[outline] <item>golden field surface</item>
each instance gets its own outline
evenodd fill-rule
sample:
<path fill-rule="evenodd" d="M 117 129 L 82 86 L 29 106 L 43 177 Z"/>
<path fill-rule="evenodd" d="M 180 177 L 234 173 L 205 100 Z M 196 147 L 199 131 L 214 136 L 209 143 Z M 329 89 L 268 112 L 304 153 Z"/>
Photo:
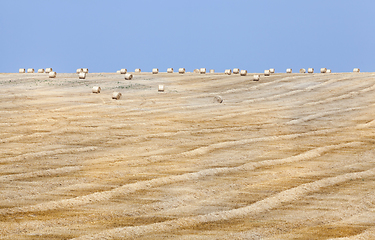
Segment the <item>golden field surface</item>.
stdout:
<path fill-rule="evenodd" d="M 260 82 L 252 81 L 253 73 L 246 76 L 215 74 L 142 73 L 135 74 L 133 80 L 124 80 L 124 75 L 111 73 L 89 73 L 86 79 L 79 79 L 76 73 L 57 73 L 57 78 L 48 78 L 47 74 L 16 74 L 0 74 L 0 239 L 375 239 L 375 73 L 291 74 L 277 73 L 267 77 L 261 75 Z M 101 94 L 93 94 L 91 88 L 99 85 L 102 89 Z M 120 100 L 110 98 L 115 91 L 123 93 Z M 159 83 L 165 86 L 165 92 L 158 92 Z M 222 96 L 222 104 L 214 100 L 216 96 Z"/>

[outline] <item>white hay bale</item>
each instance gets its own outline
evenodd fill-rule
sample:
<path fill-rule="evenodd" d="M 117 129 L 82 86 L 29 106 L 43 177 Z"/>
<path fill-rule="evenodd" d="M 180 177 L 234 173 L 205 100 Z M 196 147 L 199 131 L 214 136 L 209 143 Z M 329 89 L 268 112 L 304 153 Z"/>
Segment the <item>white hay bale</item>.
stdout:
<path fill-rule="evenodd" d="M 264 70 L 264 75 L 266 76 L 270 76 L 270 70 Z"/>
<path fill-rule="evenodd" d="M 358 72 L 359 74 L 360 70 L 359 68 L 355 68 L 354 67 L 353 72 Z"/>
<path fill-rule="evenodd" d="M 80 72 L 79 75 L 79 79 L 85 79 L 86 77 L 86 73 L 84 72 Z"/>
<path fill-rule="evenodd" d="M 308 68 L 308 73 L 314 73 L 314 68 Z"/>
<path fill-rule="evenodd" d="M 213 102 L 215 102 L 222 103 L 223 101 L 222 97 L 220 96 L 215 96 L 213 100 Z"/>
<path fill-rule="evenodd" d="M 192 72 L 195 73 L 200 73 L 200 70 L 198 69 L 196 69 Z"/>
<path fill-rule="evenodd" d="M 83 72 L 85 73 L 89 73 L 89 72 L 88 68 L 83 68 Z"/>
<path fill-rule="evenodd" d="M 81 73 L 82 71 L 83 73 L 83 68 L 78 68 L 76 71 L 77 74 Z"/>
<path fill-rule="evenodd" d="M 154 68 L 153 70 L 152 68 L 152 73 L 155 74 L 156 74 L 160 71 L 159 70 L 158 68 Z"/>
<path fill-rule="evenodd" d="M 164 92 L 164 85 L 159 85 L 158 88 L 158 92 Z"/>
<path fill-rule="evenodd" d="M 240 69 L 238 68 L 234 68 L 233 70 L 233 74 L 239 74 L 240 73 Z"/>
<path fill-rule="evenodd" d="M 259 81 L 260 79 L 260 75 L 253 75 L 253 81 Z"/>
<path fill-rule="evenodd" d="M 92 89 L 92 93 L 100 93 L 101 89 L 102 88 L 98 86 L 94 86 Z"/>
<path fill-rule="evenodd" d="M 167 71 L 167 73 L 173 73 L 174 72 L 173 68 L 168 68 Z"/>
<path fill-rule="evenodd" d="M 136 73 L 140 73 L 142 71 L 140 70 L 142 69 L 139 68 L 135 69 L 135 71 Z"/>
<path fill-rule="evenodd" d="M 303 68 L 302 68 L 298 71 L 301 73 L 306 73 L 306 70 Z"/>
<path fill-rule="evenodd" d="M 200 68 L 199 72 L 201 73 L 199 74 L 205 74 L 206 72 L 206 68 Z"/>
<path fill-rule="evenodd" d="M 241 76 L 246 76 L 247 74 L 247 70 L 241 70 L 240 73 Z"/>
<path fill-rule="evenodd" d="M 52 71 L 50 72 L 49 73 L 49 78 L 55 78 L 56 76 L 56 72 Z"/>
<path fill-rule="evenodd" d="M 121 70 L 117 70 L 116 74 L 117 72 L 117 74 L 121 74 Z"/>
<path fill-rule="evenodd" d="M 327 68 L 321 68 L 320 71 L 322 73 L 326 73 L 327 72 Z"/>
<path fill-rule="evenodd" d="M 27 71 L 27 73 L 34 73 L 34 69 L 32 68 L 28 68 Z"/>
<path fill-rule="evenodd" d="M 128 73 L 124 75 L 125 80 L 132 80 L 133 76 L 132 74 Z"/>
<path fill-rule="evenodd" d="M 185 72 L 185 68 L 179 68 L 179 72 L 180 74 L 184 74 Z"/>
<path fill-rule="evenodd" d="M 292 73 L 292 69 L 291 68 L 287 68 L 289 69 L 286 69 L 286 73 Z"/>
<path fill-rule="evenodd" d="M 126 74 L 127 73 L 127 69 L 121 69 L 120 72 L 122 74 Z"/>
<path fill-rule="evenodd" d="M 271 74 L 274 74 L 275 73 L 275 69 L 274 68 L 270 68 L 269 70 Z"/>
<path fill-rule="evenodd" d="M 19 73 L 25 73 L 25 69 L 24 68 L 20 68 L 19 71 Z"/>
<path fill-rule="evenodd" d="M 53 71 L 52 68 L 46 68 L 45 71 L 45 73 L 49 73 Z"/>
<path fill-rule="evenodd" d="M 210 69 L 209 72 L 210 73 L 215 73 L 215 70 L 214 69 Z"/>
<path fill-rule="evenodd" d="M 331 73 L 331 69 L 327 69 L 326 73 Z"/>
<path fill-rule="evenodd" d="M 231 75 L 232 72 L 231 69 L 226 69 L 224 73 L 227 75 Z"/>
<path fill-rule="evenodd" d="M 44 73 L 44 69 L 38 69 L 38 73 Z"/>
<path fill-rule="evenodd" d="M 112 96 L 112 100 L 113 99 L 119 100 L 121 98 L 122 94 L 119 92 L 113 92 Z"/>

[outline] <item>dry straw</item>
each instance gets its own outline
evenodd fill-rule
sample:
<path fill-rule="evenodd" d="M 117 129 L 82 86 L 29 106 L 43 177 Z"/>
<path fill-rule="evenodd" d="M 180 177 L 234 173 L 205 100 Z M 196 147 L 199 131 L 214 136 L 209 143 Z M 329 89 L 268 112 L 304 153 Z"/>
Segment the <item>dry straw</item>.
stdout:
<path fill-rule="evenodd" d="M 289 69 L 286 69 L 286 73 L 292 73 L 292 69 L 291 68 L 287 68 Z"/>
<path fill-rule="evenodd" d="M 331 73 L 331 69 L 327 69 L 326 73 L 327 71 L 327 73 Z"/>
<path fill-rule="evenodd" d="M 84 72 L 80 72 L 79 75 L 79 79 L 85 79 L 86 77 L 86 73 Z"/>
<path fill-rule="evenodd" d="M 234 68 L 233 70 L 233 74 L 239 74 L 240 73 L 240 69 L 238 68 Z"/>
<path fill-rule="evenodd" d="M 77 74 L 81 73 L 82 71 L 83 73 L 83 68 L 78 68 L 76 71 Z"/>
<path fill-rule="evenodd" d="M 122 94 L 119 92 L 113 92 L 112 96 L 112 100 L 113 99 L 119 100 L 121 98 Z"/>
<path fill-rule="evenodd" d="M 199 74 L 205 74 L 206 72 L 206 68 L 200 68 L 199 72 L 201 73 Z"/>
<path fill-rule="evenodd" d="M 20 68 L 19 71 L 19 73 L 25 73 L 25 69 L 24 68 Z"/>
<path fill-rule="evenodd" d="M 231 75 L 232 72 L 231 69 L 226 69 L 224 73 L 227 75 Z"/>
<path fill-rule="evenodd" d="M 49 73 L 49 78 L 55 78 L 56 76 L 56 72 L 52 71 L 50 72 Z"/>
<path fill-rule="evenodd" d="M 167 73 L 173 73 L 174 72 L 173 68 L 168 68 L 167 71 Z"/>
<path fill-rule="evenodd" d="M 153 70 L 152 68 L 152 73 L 155 74 L 156 74 L 160 71 L 159 70 L 158 68 L 154 68 Z"/>
<path fill-rule="evenodd" d="M 164 92 L 164 85 L 159 85 L 158 88 L 158 92 Z"/>
<path fill-rule="evenodd" d="M 53 71 L 52 68 L 46 68 L 45 73 L 49 73 Z"/>
<path fill-rule="evenodd" d="M 89 71 L 88 68 L 83 68 L 83 72 L 86 73 L 90 72 Z"/>
<path fill-rule="evenodd" d="M 275 69 L 274 68 L 270 68 L 269 70 L 271 74 L 275 73 Z"/>
<path fill-rule="evenodd" d="M 253 81 L 259 81 L 260 79 L 260 75 L 254 75 L 253 77 Z"/>
<path fill-rule="evenodd" d="M 127 74 L 126 73 L 124 77 L 125 79 L 126 80 L 132 80 L 133 76 L 132 74 L 128 73 Z"/>
<path fill-rule="evenodd" d="M 34 69 L 32 68 L 28 68 L 27 73 L 34 73 Z"/>
<path fill-rule="evenodd" d="M 247 74 L 247 70 L 241 70 L 240 73 L 241 76 L 246 76 Z"/>
<path fill-rule="evenodd" d="M 359 68 L 355 68 L 354 67 L 353 72 L 358 72 L 359 74 L 360 70 Z"/>
<path fill-rule="evenodd" d="M 192 72 L 195 73 L 200 73 L 200 70 L 198 69 L 196 69 Z"/>
<path fill-rule="evenodd" d="M 44 73 L 44 69 L 38 69 L 38 73 Z"/>
<path fill-rule="evenodd" d="M 127 73 L 127 69 L 121 69 L 120 72 L 122 74 L 126 74 Z"/>
<path fill-rule="evenodd" d="M 306 73 L 306 70 L 303 68 L 302 68 L 298 71 L 301 73 Z"/>
<path fill-rule="evenodd" d="M 184 74 L 185 72 L 185 68 L 179 68 L 179 72 L 180 74 Z"/>
<path fill-rule="evenodd" d="M 214 69 L 210 69 L 209 72 L 210 73 L 215 73 L 215 70 Z"/>
<path fill-rule="evenodd" d="M 136 70 L 135 68 L 135 73 L 140 73 L 141 71 L 140 67 L 139 69 L 138 67 Z"/>
<path fill-rule="evenodd" d="M 117 70 L 117 72 L 115 73 L 121 74 L 121 70 Z"/>
<path fill-rule="evenodd" d="M 314 68 L 308 68 L 308 73 L 314 73 Z"/>
<path fill-rule="evenodd" d="M 101 89 L 102 88 L 98 86 L 94 86 L 92 89 L 92 93 L 100 93 Z"/>
<path fill-rule="evenodd" d="M 270 70 L 264 70 L 264 75 L 266 76 L 270 76 Z"/>
<path fill-rule="evenodd" d="M 327 68 L 321 68 L 320 71 L 322 73 L 326 73 L 327 72 Z"/>

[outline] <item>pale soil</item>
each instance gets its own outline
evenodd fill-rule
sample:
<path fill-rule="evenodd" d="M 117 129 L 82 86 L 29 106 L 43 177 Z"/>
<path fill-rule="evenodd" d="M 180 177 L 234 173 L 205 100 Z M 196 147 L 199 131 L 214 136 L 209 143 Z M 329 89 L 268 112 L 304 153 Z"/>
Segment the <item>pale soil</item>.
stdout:
<path fill-rule="evenodd" d="M 51 80 L 47 74 L 0 74 L 0 239 L 292 239 L 375 239 L 375 73 L 295 74 L 275 74 L 254 83 L 251 73 L 247 76 L 216 74 L 140 73 L 128 82 L 120 74 L 100 73 L 89 73 L 86 80 L 79 80 L 77 74 L 57 74 L 57 78 Z M 110 99 L 114 90 L 123 93 L 120 100 Z M 92 86 L 102 86 L 101 94 L 91 93 Z M 157 92 L 159 83 L 165 85 L 165 93 Z M 220 104 L 213 99 L 220 95 L 224 101 Z"/>

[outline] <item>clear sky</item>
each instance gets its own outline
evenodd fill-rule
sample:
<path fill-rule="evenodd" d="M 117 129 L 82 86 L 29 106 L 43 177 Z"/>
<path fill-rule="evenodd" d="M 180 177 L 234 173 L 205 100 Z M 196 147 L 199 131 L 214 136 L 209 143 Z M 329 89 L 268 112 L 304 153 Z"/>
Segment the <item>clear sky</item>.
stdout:
<path fill-rule="evenodd" d="M 295 73 L 301 68 L 314 67 L 317 71 L 322 67 L 330 68 L 334 72 L 351 72 L 355 66 L 366 72 L 375 72 L 375 0 L 318 0 L 314 1 L 298 0 L 187 0 L 132 0 L 0 0 L 0 72 L 18 72 L 18 68 L 44 68 L 51 67 L 58 72 L 74 72 L 78 68 L 89 68 L 90 72 L 114 72 L 124 67 L 133 72 L 136 67 L 148 72 L 155 68 L 165 72 L 168 67 L 178 68 L 185 67 L 187 71 L 203 67 L 221 72 L 229 68 L 245 69 L 249 72 L 262 72 L 266 69 L 275 68 L 277 72 L 285 72 L 285 68 L 292 68 Z"/>

